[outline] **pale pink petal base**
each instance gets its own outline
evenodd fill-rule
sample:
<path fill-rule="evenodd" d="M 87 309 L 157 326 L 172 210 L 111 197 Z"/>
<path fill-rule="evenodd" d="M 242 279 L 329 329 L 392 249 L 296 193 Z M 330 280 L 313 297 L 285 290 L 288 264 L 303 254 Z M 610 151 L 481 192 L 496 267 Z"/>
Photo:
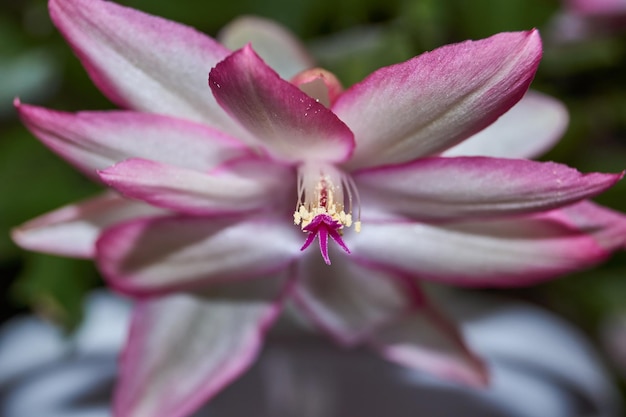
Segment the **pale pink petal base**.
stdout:
<path fill-rule="evenodd" d="M 287 193 L 295 187 L 293 174 L 289 168 L 269 161 L 256 158 L 247 158 L 223 164 L 209 173 L 170 165 L 148 160 L 135 158 L 124 161 L 99 172 L 100 178 L 107 184 L 127 197 L 139 199 L 155 206 L 173 210 L 180 213 L 196 215 L 212 215 L 222 213 L 235 213 L 249 211 L 271 211 L 288 204 Z"/>
<path fill-rule="evenodd" d="M 193 412 L 246 370 L 255 359 L 261 346 L 265 332 L 278 316 L 283 292 L 281 279 L 268 279 L 267 288 L 262 291 L 246 288 L 249 283 L 232 284 L 224 291 L 231 297 L 217 298 L 197 295 L 181 294 L 140 302 L 135 310 L 130 335 L 121 359 L 121 370 L 120 379 L 116 387 L 114 402 L 115 415 L 121 417 L 185 417 Z M 245 294 L 242 300 L 237 296 L 240 291 Z"/>
<path fill-rule="evenodd" d="M 252 217 L 248 214 L 210 217 L 170 217 L 151 220 L 140 220 L 119 224 L 107 230 L 97 242 L 97 262 L 100 270 L 110 285 L 117 290 L 135 296 L 152 295 L 193 288 L 204 288 L 213 283 L 256 278 L 265 273 L 282 271 L 300 253 L 299 248 L 301 233 L 283 218 L 273 218 L 269 216 Z"/>
<path fill-rule="evenodd" d="M 121 197 L 114 193 L 108 193 L 85 201 L 69 205 L 34 219 L 12 230 L 12 238 L 22 248 L 30 250 L 63 256 L 82 258 L 91 258 L 95 256 L 95 243 L 102 231 L 115 223 L 135 218 L 159 216 L 166 214 L 166 212 L 142 203 L 130 201 Z"/>

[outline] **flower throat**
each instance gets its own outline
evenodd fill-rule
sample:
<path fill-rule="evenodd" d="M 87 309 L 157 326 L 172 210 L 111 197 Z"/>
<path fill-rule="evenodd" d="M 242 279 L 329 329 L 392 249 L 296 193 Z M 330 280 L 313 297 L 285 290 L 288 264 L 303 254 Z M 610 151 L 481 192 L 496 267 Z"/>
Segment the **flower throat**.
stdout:
<path fill-rule="evenodd" d="M 305 250 L 317 236 L 321 253 L 326 264 L 330 264 L 330 259 L 328 253 L 328 239 L 329 235 L 345 252 L 350 253 L 342 238 L 342 231 L 344 227 L 350 227 L 354 224 L 354 231 L 359 232 L 361 227 L 360 216 L 360 204 L 357 189 L 352 179 L 347 175 L 331 165 L 307 163 L 298 168 L 298 201 L 294 215 L 294 223 L 301 226 L 302 232 L 307 232 L 308 236 L 301 250 Z M 353 219 L 353 212 L 356 207 L 356 220 Z"/>

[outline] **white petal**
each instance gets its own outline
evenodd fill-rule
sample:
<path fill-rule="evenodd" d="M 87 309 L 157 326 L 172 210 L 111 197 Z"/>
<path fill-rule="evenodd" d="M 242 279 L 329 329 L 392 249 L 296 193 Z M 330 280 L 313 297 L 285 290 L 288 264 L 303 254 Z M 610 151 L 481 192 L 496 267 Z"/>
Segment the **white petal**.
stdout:
<path fill-rule="evenodd" d="M 561 101 L 544 94 L 530 90 L 519 102 L 492 124 L 483 130 L 455 146 L 443 152 L 442 156 L 487 156 L 507 158 L 527 158 L 531 159 L 539 156 L 549 149 L 561 138 L 567 127 L 569 120 L 569 116 L 566 108 Z"/>
<path fill-rule="evenodd" d="M 254 16 L 244 16 L 236 19 L 220 30 L 218 38 L 221 43 L 232 50 L 237 50 L 249 43 L 268 65 L 278 72 L 282 78 L 289 79 L 298 73 L 313 66 L 313 60 L 299 40 L 289 31 L 284 27 L 270 20 Z"/>
<path fill-rule="evenodd" d="M 123 417 L 171 417 L 188 415 L 213 396 L 245 370 L 255 358 L 260 348 L 264 334 L 279 312 L 279 297 L 282 280 L 276 279 L 272 289 L 270 284 L 263 292 L 253 291 L 257 299 L 245 297 L 238 301 L 238 285 L 245 293 L 248 283 L 238 284 L 230 288 L 230 299 L 227 292 L 215 298 L 205 298 L 200 296 L 179 294 L 140 303 L 134 314 L 134 320 L 128 344 L 122 357 L 120 381 L 116 389 L 115 400 L 116 415 Z"/>
<path fill-rule="evenodd" d="M 134 218 L 157 216 L 165 212 L 143 203 L 134 202 L 123 198 L 113 193 L 106 193 L 94 198 L 66 206 L 36 218 L 14 229 L 12 233 L 12 238 L 20 247 L 30 250 L 70 257 L 87 258 L 93 257 L 95 253 L 95 242 L 104 229 L 115 223 Z"/>

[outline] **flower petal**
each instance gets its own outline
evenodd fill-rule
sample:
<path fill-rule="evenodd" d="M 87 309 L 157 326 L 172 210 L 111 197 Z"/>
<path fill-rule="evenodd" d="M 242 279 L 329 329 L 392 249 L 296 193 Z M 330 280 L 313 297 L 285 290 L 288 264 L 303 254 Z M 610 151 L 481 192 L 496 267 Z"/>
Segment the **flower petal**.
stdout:
<path fill-rule="evenodd" d="M 495 122 L 486 128 L 455 146 L 443 152 L 443 156 L 451 157 L 458 156 L 486 156 L 510 158 L 526 158 L 531 159 L 539 156 L 549 149 L 561 138 L 567 127 L 569 121 L 569 117 L 566 107 L 558 100 L 547 95 L 530 90 L 521 100 Z"/>
<path fill-rule="evenodd" d="M 97 260 L 101 271 L 112 287 L 124 293 L 137 296 L 159 294 L 174 290 L 205 287 L 214 283 L 259 277 L 264 274 L 281 270 L 300 254 L 301 239 L 296 229 L 283 218 L 274 218 L 267 216 L 252 218 L 248 215 L 242 217 L 233 215 L 228 217 L 172 217 L 149 220 L 132 221 L 114 226 L 106 231 L 97 242 Z"/>
<path fill-rule="evenodd" d="M 342 161 L 350 156 L 354 147 L 353 134 L 331 111 L 293 85 L 283 80 L 256 55 L 249 45 L 235 52 L 210 71 L 209 84 L 219 104 L 259 139 L 262 145 L 268 148 L 271 153 L 282 160 L 297 162 L 305 160 L 319 160 L 331 162 Z"/>
<path fill-rule="evenodd" d="M 562 222 L 574 228 L 590 234 L 602 248 L 610 252 L 620 249 L 626 249 L 626 215 L 601 206 L 589 201 L 584 201 L 579 203 L 546 213 L 546 217 L 550 217 Z"/>
<path fill-rule="evenodd" d="M 346 242 L 350 247 L 354 256 L 381 266 L 407 273 L 420 278 L 444 282 L 462 286 L 516 286 L 527 285 L 592 266 L 608 257 L 612 251 L 599 244 L 593 234 L 575 228 L 553 215 L 536 215 L 502 220 L 463 222 L 436 226 L 405 221 L 391 221 L 376 223 L 365 221 L 361 232 L 346 236 Z"/>
<path fill-rule="evenodd" d="M 128 342 L 121 359 L 121 373 L 114 400 L 115 415 L 122 417 L 140 416 L 163 417 L 181 417 L 189 415 L 247 369 L 257 356 L 265 333 L 280 312 L 281 291 L 268 285 L 263 294 L 256 290 L 254 298 L 245 297 L 240 299 L 237 293 L 241 291 L 247 292 L 246 286 L 259 284 L 247 282 L 231 285 L 229 298 L 214 298 L 195 295 L 181 294 L 140 302 L 134 313 L 134 317 Z"/>
<path fill-rule="evenodd" d="M 379 326 L 396 318 L 413 307 L 414 299 L 401 278 L 381 270 L 362 266 L 354 262 L 339 251 L 331 255 L 333 260 L 332 267 L 328 267 L 319 256 L 306 256 L 298 265 L 298 278 L 293 287 L 293 294 L 298 305 L 320 328 L 328 333 L 342 345 L 351 346 L 360 342 Z"/>
<path fill-rule="evenodd" d="M 486 39 L 449 45 L 421 55 L 404 63 L 380 69 L 348 90 L 337 100 L 332 109 L 353 131 L 358 144 L 349 166 L 353 168 L 403 162 L 423 156 L 439 153 L 487 127 L 516 103 L 525 93 L 534 75 L 541 56 L 541 42 L 537 31 L 511 33 L 501 33 Z"/>
<path fill-rule="evenodd" d="M 254 49 L 270 67 L 274 69 L 282 78 L 289 79 L 301 71 L 314 66 L 314 61 L 299 40 L 286 28 L 270 20 L 254 16 L 244 16 L 236 19 L 223 28 L 218 35 L 218 40 L 225 46 L 232 50 L 240 49 L 250 42 Z"/>
<path fill-rule="evenodd" d="M 285 203 L 286 197 L 281 199 L 281 193 L 285 194 L 295 186 L 295 175 L 286 167 L 260 160 L 241 160 L 217 168 L 215 173 L 207 173 L 143 159 L 129 159 L 99 172 L 100 178 L 107 184 L 128 197 L 143 200 L 153 205 L 192 215 L 207 215 L 248 211 L 256 209 L 275 209 L 278 203 Z"/>
<path fill-rule="evenodd" d="M 421 307 L 397 321 L 383 326 L 375 333 L 371 335 L 371 343 L 387 359 L 408 367 L 428 372 L 446 380 L 477 387 L 483 387 L 488 384 L 488 373 L 482 361 L 467 348 L 458 329 L 427 300 L 423 297 Z"/>
<path fill-rule="evenodd" d="M 503 376 L 514 371 L 518 374 L 528 374 L 537 380 L 546 381 L 555 388 L 559 388 L 582 404 L 586 412 L 578 414 L 570 406 L 568 415 L 616 415 L 615 411 L 618 407 L 615 389 L 607 378 L 602 362 L 588 341 L 584 339 L 579 331 L 561 319 L 539 308 L 479 294 L 468 295 L 465 291 L 456 291 L 431 283 L 427 288 L 430 299 L 445 310 L 446 314 L 462 326 L 469 345 L 484 357 L 489 359 L 494 369 L 500 368 Z M 503 379 L 498 380 L 495 374 L 491 391 L 482 394 L 495 400 L 504 400 L 513 415 L 546 415 L 542 412 L 529 412 L 527 400 L 512 396 L 516 389 Z"/>
<path fill-rule="evenodd" d="M 140 157 L 194 169 L 207 170 L 228 159 L 251 154 L 243 144 L 227 135 L 203 125 L 174 118 L 144 113 L 121 111 L 67 113 L 28 105 L 24 105 L 17 101 L 16 106 L 23 122 L 32 133 L 51 149 L 90 177 L 98 178 L 95 171 L 132 157 Z"/>
<path fill-rule="evenodd" d="M 601 17 L 610 18 L 612 17 L 616 19 L 626 14 L 626 3 L 622 0 L 566 0 L 563 2 L 573 13 L 588 17 Z"/>
<path fill-rule="evenodd" d="M 576 170 L 560 164 L 549 162 L 544 163 L 519 159 L 505 159 L 478 157 L 459 157 L 455 158 L 425 158 L 401 165 L 394 165 L 361 171 L 354 176 L 360 192 L 363 206 L 378 204 L 388 210 L 422 220 L 455 219 L 497 216 L 533 212 L 554 208 L 592 197 L 614 185 L 624 175 L 594 173 L 582 174 Z"/>
<path fill-rule="evenodd" d="M 18 245 L 24 249 L 64 256 L 82 258 L 92 258 L 95 254 L 95 243 L 102 230 L 115 223 L 134 218 L 160 215 L 165 212 L 144 204 L 124 199 L 113 193 L 108 193 L 97 197 L 66 206 L 36 218 L 12 230 L 12 238 Z"/>
<path fill-rule="evenodd" d="M 119 5 L 113 2 L 96 0 L 50 0 L 49 7 L 52 20 L 68 41 L 98 88 L 110 99 L 121 107 L 174 116 L 205 122 L 229 132 L 234 133 L 242 131 L 219 107 L 212 97 L 201 87 L 206 85 L 206 74 L 211 67 L 228 55 L 229 51 L 214 40 L 190 27 Z"/>

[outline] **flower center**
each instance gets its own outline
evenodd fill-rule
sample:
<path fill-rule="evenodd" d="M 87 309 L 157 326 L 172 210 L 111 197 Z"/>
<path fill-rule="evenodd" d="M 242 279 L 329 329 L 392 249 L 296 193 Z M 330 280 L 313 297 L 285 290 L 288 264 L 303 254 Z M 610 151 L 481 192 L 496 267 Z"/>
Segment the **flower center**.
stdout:
<path fill-rule="evenodd" d="M 318 237 L 320 251 L 325 262 L 330 265 L 328 253 L 328 239 L 329 235 L 345 252 L 350 253 L 342 238 L 342 228 L 354 226 L 355 231 L 359 232 L 361 227 L 359 199 L 356 187 L 352 179 L 347 175 L 331 165 L 318 163 L 307 163 L 300 166 L 298 170 L 298 201 L 294 215 L 294 223 L 301 226 L 303 232 L 307 232 L 308 236 L 301 250 L 305 249 Z M 353 220 L 353 211 L 356 207 L 357 215 L 356 221 Z"/>

